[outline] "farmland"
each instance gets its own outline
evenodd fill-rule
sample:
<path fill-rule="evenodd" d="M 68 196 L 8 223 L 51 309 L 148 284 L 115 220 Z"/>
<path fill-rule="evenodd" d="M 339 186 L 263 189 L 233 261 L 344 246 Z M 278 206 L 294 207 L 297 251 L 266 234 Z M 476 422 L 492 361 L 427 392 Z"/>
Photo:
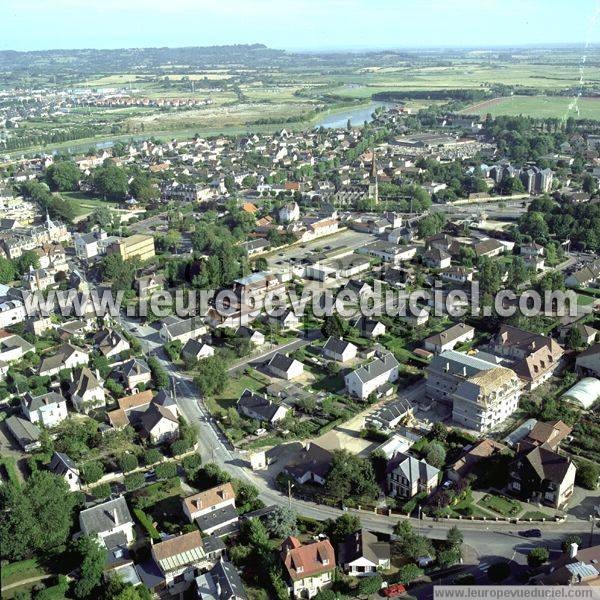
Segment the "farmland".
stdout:
<path fill-rule="evenodd" d="M 506 115 L 510 116 L 521 115 L 542 118 L 566 118 L 570 117 L 582 119 L 600 119 L 600 98 L 584 97 L 578 98 L 563 96 L 543 96 L 516 96 L 497 98 L 472 105 L 463 109 L 462 113 L 485 115 L 489 113 L 493 116 Z"/>

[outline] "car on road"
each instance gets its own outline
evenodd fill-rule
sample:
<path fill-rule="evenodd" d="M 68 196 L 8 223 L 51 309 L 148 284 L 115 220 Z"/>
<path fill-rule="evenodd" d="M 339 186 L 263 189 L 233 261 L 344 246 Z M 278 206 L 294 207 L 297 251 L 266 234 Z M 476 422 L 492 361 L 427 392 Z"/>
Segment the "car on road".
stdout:
<path fill-rule="evenodd" d="M 529 530 L 524 530 L 519 532 L 520 537 L 533 538 L 540 538 L 542 537 L 542 533 L 540 529 L 527 529 Z"/>
<path fill-rule="evenodd" d="M 384 596 L 390 598 L 397 597 L 401 595 L 406 594 L 406 589 L 403 584 L 396 583 L 398 584 L 393 584 L 386 587 L 381 590 Z"/>

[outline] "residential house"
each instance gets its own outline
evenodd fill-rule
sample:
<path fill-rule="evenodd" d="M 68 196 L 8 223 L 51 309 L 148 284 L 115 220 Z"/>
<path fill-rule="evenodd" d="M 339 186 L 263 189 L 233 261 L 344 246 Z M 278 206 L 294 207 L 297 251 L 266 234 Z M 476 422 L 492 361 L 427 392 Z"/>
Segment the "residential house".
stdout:
<path fill-rule="evenodd" d="M 473 248 L 478 259 L 479 258 L 492 258 L 498 256 L 506 250 L 506 246 L 499 241 L 493 238 L 489 238 L 473 244 Z"/>
<path fill-rule="evenodd" d="M 80 369 L 70 387 L 69 392 L 71 401 L 74 407 L 78 412 L 87 414 L 94 409 L 105 406 L 106 403 L 105 392 L 97 370 L 95 374 L 86 366 Z"/>
<path fill-rule="evenodd" d="M 275 327 L 280 331 L 297 329 L 301 322 L 294 312 L 294 310 L 289 308 L 278 314 L 269 315 L 268 320 L 269 324 Z"/>
<path fill-rule="evenodd" d="M 164 579 L 163 587 L 172 595 L 177 595 L 187 590 L 198 574 L 213 567 L 224 553 L 224 544 L 211 536 L 203 538 L 199 530 L 172 537 L 153 545 L 151 549 L 151 555 Z"/>
<path fill-rule="evenodd" d="M 283 405 L 277 404 L 263 396 L 246 389 L 241 395 L 237 403 L 237 409 L 240 414 L 254 420 L 274 426 L 286 417 L 290 409 Z"/>
<path fill-rule="evenodd" d="M 79 522 L 82 533 L 86 535 L 95 536 L 108 547 L 110 546 L 113 538 L 119 538 L 126 545 L 131 544 L 134 539 L 134 523 L 128 508 L 126 500 L 123 496 L 119 497 L 83 510 L 79 514 Z"/>
<path fill-rule="evenodd" d="M 355 358 L 357 354 L 358 348 L 352 343 L 336 337 L 330 336 L 323 347 L 323 356 L 328 359 L 337 361 L 343 363 L 345 363 Z"/>
<path fill-rule="evenodd" d="M 342 570 L 347 574 L 354 577 L 362 577 L 376 574 L 380 570 L 390 569 L 390 563 L 391 550 L 389 542 L 382 542 L 372 533 L 365 529 L 361 529 L 353 533 L 348 534 L 345 538 L 343 542 L 338 545 L 338 562 Z"/>
<path fill-rule="evenodd" d="M 128 389 L 133 390 L 137 388 L 137 386 L 147 384 L 151 379 L 151 372 L 146 362 L 137 358 L 132 358 L 119 366 L 118 368 L 122 379 Z"/>
<path fill-rule="evenodd" d="M 284 472 L 286 473 L 300 484 L 311 483 L 315 483 L 321 485 L 325 485 L 326 477 L 331 467 L 332 459 L 332 453 L 313 442 L 308 442 L 294 457 L 284 468 Z"/>
<path fill-rule="evenodd" d="M 388 493 L 392 496 L 409 499 L 417 494 L 422 493 L 430 494 L 437 487 L 440 470 L 430 465 L 423 459 L 418 459 L 405 453 L 396 453 L 389 461 L 386 470 L 386 478 Z"/>
<path fill-rule="evenodd" d="M 426 350 L 439 354 L 448 350 L 453 350 L 457 344 L 461 344 L 474 339 L 475 329 L 471 326 L 464 323 L 459 323 L 446 330 L 437 334 L 432 335 L 424 340 L 424 346 Z"/>
<path fill-rule="evenodd" d="M 576 469 L 575 465 L 570 458 L 563 456 L 544 446 L 538 446 L 525 453 L 518 456 L 510 470 L 510 481 L 507 489 L 527 502 L 539 502 L 560 509 L 565 508 L 573 492 L 575 481 Z"/>
<path fill-rule="evenodd" d="M 575 363 L 577 373 L 582 376 L 587 376 L 600 377 L 600 343 L 595 343 L 595 344 L 582 352 L 577 357 Z"/>
<path fill-rule="evenodd" d="M 378 321 L 370 319 L 364 316 L 362 316 L 357 319 L 353 325 L 359 332 L 362 337 L 373 339 L 382 335 L 385 335 L 386 329 L 385 325 Z"/>
<path fill-rule="evenodd" d="M 188 360 L 198 361 L 209 357 L 214 356 L 215 352 L 214 348 L 208 344 L 194 339 L 189 339 L 182 348 L 182 356 Z"/>
<path fill-rule="evenodd" d="M 134 282 L 134 286 L 140 298 L 145 298 L 149 297 L 154 293 L 163 290 L 165 285 L 165 278 L 163 274 L 157 273 L 153 273 L 139 278 Z"/>
<path fill-rule="evenodd" d="M 447 282 L 461 284 L 465 284 L 473 280 L 473 269 L 461 266 L 451 266 L 441 269 L 440 276 L 441 280 Z"/>
<path fill-rule="evenodd" d="M 344 293 L 349 293 L 352 297 L 356 298 L 360 298 L 367 294 L 371 294 L 373 291 L 372 287 L 367 283 L 363 281 L 355 279 L 350 279 L 345 286 L 342 291 Z"/>
<path fill-rule="evenodd" d="M 581 269 L 575 271 L 565 278 L 565 284 L 569 287 L 577 288 L 578 287 L 592 287 L 597 285 L 600 278 L 600 258 L 584 265 Z"/>
<path fill-rule="evenodd" d="M 195 578 L 196 588 L 198 600 L 247 600 L 247 596 L 240 576 L 234 565 L 230 562 L 221 559 L 216 563 L 214 567 L 205 573 Z"/>
<path fill-rule="evenodd" d="M 529 244 L 525 244 L 520 247 L 520 255 L 523 259 L 528 267 L 537 271 L 539 270 L 543 270 L 545 262 L 544 257 L 545 250 L 543 246 L 534 242 Z"/>
<path fill-rule="evenodd" d="M 335 552 L 329 540 L 316 541 L 302 545 L 297 538 L 290 536 L 281 545 L 281 557 L 291 589 L 292 597 L 297 598 L 312 598 L 323 589 L 327 588 L 332 583 L 336 565 Z"/>
<path fill-rule="evenodd" d="M 567 586 L 570 592 L 574 591 L 573 586 L 585 587 L 585 591 L 581 589 L 582 595 L 587 595 L 587 592 L 600 588 L 600 544 L 580 550 L 576 543 L 572 543 L 568 551 L 557 559 L 551 561 L 541 574 L 535 576 L 530 580 L 533 585 L 554 586 Z"/>
<path fill-rule="evenodd" d="M 525 331 L 503 323 L 498 334 L 490 341 L 489 348 L 491 352 L 503 358 L 518 375 L 526 389 L 532 390 L 544 383 L 560 369 L 564 352 L 562 348 L 553 338 Z"/>
<path fill-rule="evenodd" d="M 52 376 L 56 375 L 61 371 L 67 369 L 74 369 L 80 366 L 89 364 L 89 353 L 82 349 L 67 343 L 61 346 L 56 354 L 49 357 L 43 358 L 38 369 L 39 376 Z"/>
<path fill-rule="evenodd" d="M 447 268 L 451 266 L 451 255 L 444 250 L 436 247 L 426 251 L 423 255 L 423 262 L 427 267 L 432 268 L 439 269 L 443 269 Z"/>
<path fill-rule="evenodd" d="M 447 475 L 450 480 L 455 482 L 465 478 L 472 473 L 480 461 L 495 455 L 501 453 L 507 449 L 505 446 L 491 439 L 486 438 L 478 442 L 473 446 L 468 447 L 459 459 L 458 459 L 448 468 Z"/>
<path fill-rule="evenodd" d="M 9 333 L 5 331 L 0 331 L 0 362 L 5 363 L 12 363 L 19 360 L 24 356 L 30 352 L 35 351 L 35 347 L 18 335 Z"/>
<path fill-rule="evenodd" d="M 365 399 L 377 391 L 386 384 L 395 382 L 398 378 L 398 370 L 399 364 L 392 353 L 388 352 L 382 352 L 369 362 L 349 373 L 345 377 L 345 384 L 349 394 L 361 399 Z"/>
<path fill-rule="evenodd" d="M 107 413 L 107 417 L 111 425 L 117 429 L 130 425 L 138 425 L 142 415 L 149 407 L 153 399 L 153 394 L 152 390 L 145 390 L 145 391 L 121 398 L 117 401 L 119 408 L 111 411 Z"/>
<path fill-rule="evenodd" d="M 543 446 L 557 452 L 560 443 L 570 435 L 572 428 L 560 420 L 555 420 L 549 422 L 537 421 L 533 428 L 528 432 L 526 436 L 519 441 L 517 445 L 517 453 L 526 452 L 536 447 Z"/>
<path fill-rule="evenodd" d="M 239 326 L 235 332 L 236 336 L 241 337 L 247 339 L 255 346 L 262 346 L 265 342 L 265 337 L 263 333 L 259 331 L 246 326 Z"/>
<path fill-rule="evenodd" d="M 299 206 L 296 202 L 292 202 L 284 205 L 279 209 L 278 214 L 278 219 L 280 223 L 286 224 L 295 221 L 299 220 L 300 216 L 300 210 Z"/>
<path fill-rule="evenodd" d="M 130 350 L 130 345 L 127 339 L 120 333 L 114 330 L 104 329 L 94 335 L 93 344 L 106 358 L 114 358 L 118 356 L 122 353 Z"/>
<path fill-rule="evenodd" d="M 205 535 L 214 535 L 218 537 L 230 534 L 238 529 L 239 519 L 235 504 L 235 493 L 231 483 L 225 483 L 190 496 L 183 499 L 183 511 L 191 522 L 195 522 Z"/>
<path fill-rule="evenodd" d="M 80 471 L 74 462 L 66 454 L 58 452 L 54 452 L 48 468 L 50 472 L 64 479 L 69 487 L 70 491 L 78 491 L 80 488 Z"/>
<path fill-rule="evenodd" d="M 304 365 L 300 362 L 281 353 L 276 352 L 267 363 L 267 369 L 273 376 L 288 380 L 300 377 L 304 371 Z"/>
<path fill-rule="evenodd" d="M 161 328 L 159 332 L 161 339 L 165 342 L 169 342 L 177 340 L 184 344 L 191 339 L 196 339 L 207 333 L 207 328 L 202 319 L 198 318 L 183 319 L 176 316 L 168 316 L 163 319 Z"/>
<path fill-rule="evenodd" d="M 34 396 L 28 391 L 21 399 L 21 406 L 24 416 L 33 423 L 41 424 L 45 427 L 50 428 L 55 426 L 67 418 L 68 414 L 65 397 L 56 392 L 49 392 Z"/>
<path fill-rule="evenodd" d="M 140 432 L 141 436 L 149 439 L 152 444 L 159 444 L 176 439 L 179 432 L 179 422 L 178 417 L 174 415 L 172 411 L 156 403 L 152 402 L 140 418 Z"/>

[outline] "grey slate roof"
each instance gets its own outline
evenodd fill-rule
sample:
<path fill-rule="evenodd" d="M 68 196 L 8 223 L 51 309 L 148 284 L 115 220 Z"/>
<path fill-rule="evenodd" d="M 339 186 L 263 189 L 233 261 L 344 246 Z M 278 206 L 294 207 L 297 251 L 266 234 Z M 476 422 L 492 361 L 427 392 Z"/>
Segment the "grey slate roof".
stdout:
<path fill-rule="evenodd" d="M 241 579 L 233 564 L 227 561 L 221 560 L 208 572 L 197 577 L 196 580 L 198 595 L 203 600 L 229 600 L 233 599 L 246 600 L 247 596 Z"/>
<path fill-rule="evenodd" d="M 235 508 L 228 504 L 227 506 L 217 509 L 203 515 L 196 517 L 195 521 L 202 532 L 212 529 L 215 535 L 221 535 L 220 529 L 227 525 L 234 519 L 238 520 L 238 514 Z"/>
<path fill-rule="evenodd" d="M 287 356 L 283 354 L 278 352 L 272 356 L 268 363 L 268 366 L 286 372 L 289 370 L 294 361 L 294 359 Z"/>
<path fill-rule="evenodd" d="M 99 533 L 110 530 L 117 526 L 133 521 L 124 496 L 120 497 L 84 510 L 80 512 L 79 517 L 80 525 L 88 534 L 93 533 Z M 115 520 L 113 511 L 116 511 L 116 522 Z"/>
<path fill-rule="evenodd" d="M 260 415 L 264 421 L 271 421 L 280 406 L 258 394 L 253 393 L 251 390 L 245 389 L 239 399 L 237 405 L 239 411 L 247 415 L 246 411 L 251 411 Z"/>
<path fill-rule="evenodd" d="M 377 357 L 370 362 L 358 368 L 354 372 L 359 378 L 364 383 L 372 380 L 400 365 L 392 353 L 388 352 L 379 357 Z"/>
<path fill-rule="evenodd" d="M 341 338 L 330 336 L 322 348 L 327 351 L 332 353 L 341 355 L 345 351 L 348 346 L 352 345 L 351 342 L 346 341 Z"/>
<path fill-rule="evenodd" d="M 374 534 L 365 529 L 361 529 L 353 533 L 347 535 L 344 540 L 339 546 L 338 551 L 339 563 L 344 564 L 352 562 L 362 557 L 377 565 L 380 560 L 390 560 L 390 544 L 387 542 L 380 542 Z"/>
<path fill-rule="evenodd" d="M 40 430 L 37 426 L 26 419 L 24 419 L 15 415 L 12 415 L 6 419 L 6 425 L 23 449 L 25 449 L 32 444 L 34 444 L 39 441 L 40 435 Z"/>
<path fill-rule="evenodd" d="M 24 397 L 24 402 L 30 412 L 37 410 L 43 406 L 46 406 L 54 404 L 58 404 L 66 401 L 64 397 L 56 392 L 49 392 L 36 396 L 32 396 L 30 392 L 27 392 Z"/>
<path fill-rule="evenodd" d="M 71 396 L 75 395 L 82 396 L 88 391 L 100 387 L 98 380 L 92 371 L 87 366 L 80 369 L 77 379 L 71 384 L 69 391 Z"/>
<path fill-rule="evenodd" d="M 49 470 L 58 475 L 63 475 L 70 470 L 78 473 L 79 471 L 75 463 L 66 454 L 58 452 L 54 452 L 52 459 L 49 466 Z"/>
<path fill-rule="evenodd" d="M 389 472 L 399 470 L 404 477 L 411 483 L 415 482 L 419 479 L 422 481 L 428 481 L 439 474 L 439 469 L 430 465 L 423 459 L 419 460 L 412 456 L 400 453 L 398 453 L 389 462 L 387 470 Z"/>

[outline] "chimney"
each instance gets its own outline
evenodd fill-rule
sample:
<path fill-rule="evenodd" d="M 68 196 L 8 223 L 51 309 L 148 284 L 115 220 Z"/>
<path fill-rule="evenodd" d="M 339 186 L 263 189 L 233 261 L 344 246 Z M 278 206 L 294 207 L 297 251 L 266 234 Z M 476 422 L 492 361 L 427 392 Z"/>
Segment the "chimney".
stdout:
<path fill-rule="evenodd" d="M 118 522 L 118 515 L 116 507 L 113 507 L 111 511 L 113 521 L 116 525 Z"/>
<path fill-rule="evenodd" d="M 219 580 L 217 580 L 215 585 L 216 591 L 216 596 L 219 597 L 221 596 L 221 585 Z"/>
<path fill-rule="evenodd" d="M 195 501 L 194 499 L 194 503 L 198 509 L 202 508 L 202 501 L 200 499 L 196 499 Z"/>
<path fill-rule="evenodd" d="M 571 543 L 569 547 L 569 557 L 572 558 L 576 558 L 576 557 L 578 553 L 578 544 L 576 543 Z"/>

